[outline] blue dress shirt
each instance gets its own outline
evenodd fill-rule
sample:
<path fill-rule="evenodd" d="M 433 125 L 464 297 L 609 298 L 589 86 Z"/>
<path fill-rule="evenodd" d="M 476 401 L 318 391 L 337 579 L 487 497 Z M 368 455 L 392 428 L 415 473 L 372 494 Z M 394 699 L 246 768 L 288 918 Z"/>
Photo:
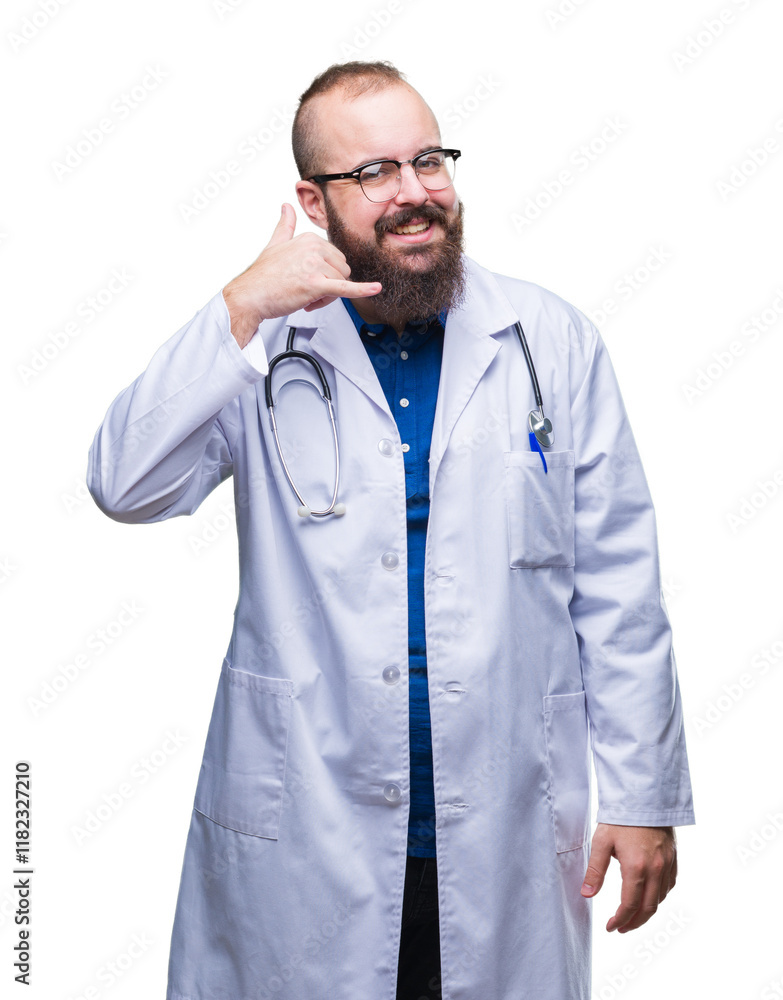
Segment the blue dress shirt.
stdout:
<path fill-rule="evenodd" d="M 411 791 L 407 854 L 419 857 L 435 857 L 435 816 L 432 754 L 427 676 L 424 610 L 424 558 L 429 505 L 429 454 L 442 360 L 445 313 L 423 324 L 408 324 L 399 338 L 391 326 L 364 322 L 349 299 L 342 298 L 343 302 L 357 329 L 378 377 L 399 431 L 404 458 L 407 507 L 409 679 Z"/>

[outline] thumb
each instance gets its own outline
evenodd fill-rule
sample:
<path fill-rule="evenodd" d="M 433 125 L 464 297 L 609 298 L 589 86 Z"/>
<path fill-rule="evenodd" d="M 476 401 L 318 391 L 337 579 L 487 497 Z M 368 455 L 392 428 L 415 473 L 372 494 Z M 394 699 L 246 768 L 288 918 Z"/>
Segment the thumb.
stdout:
<path fill-rule="evenodd" d="M 296 225 L 296 215 L 292 206 L 288 203 L 283 203 L 281 216 L 274 230 L 271 238 L 267 246 L 271 246 L 290 241 L 293 237 Z"/>
<path fill-rule="evenodd" d="M 597 894 L 604 882 L 604 877 L 609 865 L 612 856 L 610 843 L 598 841 L 594 838 L 583 884 L 581 890 L 581 894 L 586 897 L 591 897 Z"/>

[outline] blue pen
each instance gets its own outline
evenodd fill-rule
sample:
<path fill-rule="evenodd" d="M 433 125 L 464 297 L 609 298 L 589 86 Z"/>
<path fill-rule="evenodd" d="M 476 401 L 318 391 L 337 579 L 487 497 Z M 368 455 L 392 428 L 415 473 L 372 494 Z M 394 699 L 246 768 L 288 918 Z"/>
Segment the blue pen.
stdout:
<path fill-rule="evenodd" d="M 532 451 L 536 451 L 540 454 L 545 473 L 548 474 L 547 464 L 544 453 L 534 433 L 530 430 L 529 434 L 530 446 Z"/>

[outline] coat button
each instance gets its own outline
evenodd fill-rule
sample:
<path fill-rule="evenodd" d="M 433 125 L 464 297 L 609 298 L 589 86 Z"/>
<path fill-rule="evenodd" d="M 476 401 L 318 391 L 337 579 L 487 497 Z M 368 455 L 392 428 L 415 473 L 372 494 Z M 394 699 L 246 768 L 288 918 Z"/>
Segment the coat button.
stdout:
<path fill-rule="evenodd" d="M 389 439 L 381 439 L 378 443 L 378 449 L 382 455 L 389 457 L 393 455 L 394 449 L 393 442 Z"/>
<path fill-rule="evenodd" d="M 391 804 L 395 804 L 400 801 L 402 793 L 400 787 L 394 783 L 387 783 L 383 789 L 384 798 Z"/>
<path fill-rule="evenodd" d="M 396 552 L 390 551 L 385 552 L 381 558 L 382 565 L 389 571 L 396 569 L 399 564 L 399 558 Z"/>
<path fill-rule="evenodd" d="M 395 666 L 387 666 L 383 671 L 382 675 L 384 682 L 390 685 L 397 684 L 400 678 L 400 670 Z"/>
<path fill-rule="evenodd" d="M 460 695 L 466 693 L 466 691 L 458 681 L 450 681 L 445 686 L 445 695 L 448 700 L 452 702 L 459 700 Z"/>

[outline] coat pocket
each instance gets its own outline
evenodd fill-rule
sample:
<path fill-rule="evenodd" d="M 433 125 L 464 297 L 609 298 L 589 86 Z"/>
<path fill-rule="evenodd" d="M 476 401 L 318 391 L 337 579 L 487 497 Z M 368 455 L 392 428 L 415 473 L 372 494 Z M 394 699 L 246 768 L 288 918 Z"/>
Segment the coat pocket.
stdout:
<path fill-rule="evenodd" d="M 589 837 L 590 778 L 588 748 L 588 729 L 586 712 L 585 691 L 570 694 L 550 695 L 543 698 L 547 763 L 549 782 L 549 797 L 557 854 L 581 848 Z"/>
<path fill-rule="evenodd" d="M 504 453 L 505 471 L 505 493 L 509 548 L 510 568 L 557 567 L 574 567 L 574 450 L 558 452 L 545 452 L 548 471 L 545 473 L 540 454 L 532 451 L 514 451 Z"/>
<path fill-rule="evenodd" d="M 277 839 L 285 773 L 287 745 L 294 683 L 288 679 L 267 677 L 234 669 L 226 658 L 223 662 L 195 797 L 194 808 L 218 824 L 238 832 L 268 839 Z"/>

